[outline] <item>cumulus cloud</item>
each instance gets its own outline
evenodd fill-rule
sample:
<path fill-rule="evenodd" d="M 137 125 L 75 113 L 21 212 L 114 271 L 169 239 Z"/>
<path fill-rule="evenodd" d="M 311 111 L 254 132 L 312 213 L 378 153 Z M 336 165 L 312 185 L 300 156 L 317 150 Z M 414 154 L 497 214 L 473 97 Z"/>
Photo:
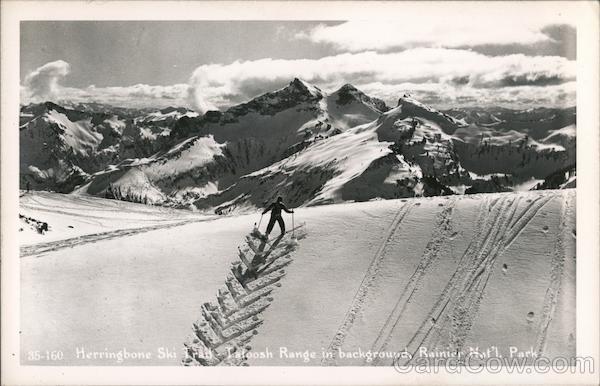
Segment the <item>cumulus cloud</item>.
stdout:
<path fill-rule="evenodd" d="M 188 106 L 189 84 L 178 84 L 165 86 L 138 84 L 130 86 L 104 87 L 97 87 L 93 85 L 84 88 L 64 87 L 59 82 L 70 73 L 70 64 L 62 60 L 58 60 L 46 64 L 27 74 L 21 87 L 20 94 L 22 103 L 39 102 L 48 100 L 55 101 L 90 102 L 97 102 L 129 107 L 164 107 L 172 105 L 177 106 Z"/>
<path fill-rule="evenodd" d="M 190 80 L 191 85 L 188 89 L 187 94 L 187 99 L 189 104 L 193 106 L 195 110 L 201 114 L 203 114 L 211 110 L 217 110 L 217 107 L 213 103 L 209 101 L 209 98 L 213 99 L 218 97 L 218 93 L 213 89 L 212 95 L 206 95 L 206 90 L 210 90 L 208 83 L 205 79 L 196 78 L 192 77 Z"/>
<path fill-rule="evenodd" d="M 25 94 L 28 94 L 30 98 L 35 100 L 52 99 L 56 98 L 60 88 L 59 82 L 70 72 L 70 64 L 62 60 L 59 60 L 47 63 L 28 74 L 24 80 Z"/>
<path fill-rule="evenodd" d="M 574 103 L 575 88 L 568 85 L 575 85 L 576 62 L 559 56 L 529 56 L 521 54 L 490 56 L 464 49 L 434 48 L 415 48 L 397 52 L 379 52 L 373 51 L 340 54 L 314 59 L 275 59 L 267 58 L 223 64 L 200 65 L 192 74 L 188 83 L 163 86 L 141 84 L 119 87 L 102 87 L 90 86 L 83 88 L 63 87 L 59 81 L 68 74 L 69 64 L 63 61 L 49 63 L 28 74 L 21 89 L 22 103 L 45 100 L 84 102 L 92 101 L 130 107 L 156 107 L 177 106 L 192 107 L 201 113 L 218 108 L 223 109 L 248 100 L 260 94 L 283 87 L 296 76 L 331 92 L 346 83 L 351 83 L 371 95 L 382 99 L 391 105 L 395 105 L 399 95 L 406 91 L 413 92 L 414 96 L 437 107 L 446 106 L 497 104 L 519 106 L 526 102 L 550 106 Z"/>
<path fill-rule="evenodd" d="M 339 49 L 354 52 L 369 50 L 385 50 L 401 47 L 405 48 L 418 47 L 470 47 L 484 45 L 506 45 L 516 43 L 524 45 L 552 41 L 560 37 L 547 28 L 551 25 L 564 25 L 568 19 L 564 13 L 548 12 L 538 8 L 535 17 L 520 6 L 518 10 L 507 7 L 494 8 L 494 6 L 470 7 L 469 12 L 460 7 L 454 7 L 444 12 L 439 12 L 434 4 L 421 4 L 420 6 L 408 7 L 402 11 L 401 17 L 395 20 L 354 20 L 335 25 L 320 25 L 296 35 L 297 39 L 307 39 L 314 42 L 330 44 Z"/>
<path fill-rule="evenodd" d="M 190 78 L 190 93 L 197 97 L 195 104 L 201 105 L 210 103 L 220 107 L 224 107 L 245 101 L 257 95 L 283 86 L 296 76 L 330 90 L 350 82 L 358 87 L 368 87 L 371 94 L 390 102 L 394 101 L 398 95 L 389 95 L 384 90 L 398 85 L 417 84 L 442 91 L 455 89 L 465 94 L 466 90 L 488 89 L 487 93 L 493 93 L 496 89 L 526 86 L 540 94 L 543 86 L 557 86 L 574 80 L 576 72 L 575 62 L 562 57 L 552 56 L 528 56 L 520 54 L 504 56 L 488 56 L 468 50 L 437 48 L 417 48 L 398 52 L 373 52 L 347 53 L 315 59 L 263 59 L 225 64 L 214 64 L 199 66 Z M 381 85 L 381 89 L 367 86 L 375 84 Z"/>

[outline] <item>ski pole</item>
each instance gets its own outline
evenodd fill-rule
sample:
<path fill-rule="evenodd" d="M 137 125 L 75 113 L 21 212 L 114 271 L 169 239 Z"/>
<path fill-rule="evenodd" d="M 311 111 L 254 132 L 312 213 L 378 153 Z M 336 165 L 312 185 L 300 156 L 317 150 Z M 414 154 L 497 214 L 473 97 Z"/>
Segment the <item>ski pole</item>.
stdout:
<path fill-rule="evenodd" d="M 295 233 L 294 216 L 294 212 L 292 212 L 292 239 L 296 238 L 295 237 Z"/>
<path fill-rule="evenodd" d="M 258 228 L 260 228 L 260 225 L 262 221 L 263 215 L 262 213 L 259 221 L 257 229 Z"/>

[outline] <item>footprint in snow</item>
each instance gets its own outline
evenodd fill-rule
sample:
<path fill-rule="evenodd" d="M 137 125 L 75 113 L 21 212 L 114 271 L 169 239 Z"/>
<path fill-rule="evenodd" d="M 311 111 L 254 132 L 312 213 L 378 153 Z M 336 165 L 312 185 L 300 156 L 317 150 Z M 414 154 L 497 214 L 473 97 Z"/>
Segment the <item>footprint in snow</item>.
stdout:
<path fill-rule="evenodd" d="M 547 225 L 544 225 L 542 229 L 543 233 L 547 233 L 549 228 Z"/>
<path fill-rule="evenodd" d="M 527 315 L 527 321 L 529 322 L 533 322 L 535 316 L 534 312 L 529 312 Z"/>
<path fill-rule="evenodd" d="M 449 239 L 453 240 L 459 233 L 460 232 L 457 231 L 453 232 L 451 235 L 450 233 Z"/>
<path fill-rule="evenodd" d="M 421 204 L 422 203 L 419 202 L 415 203 L 415 206 L 420 206 Z"/>
<path fill-rule="evenodd" d="M 508 268 L 507 264 L 503 264 L 502 269 L 503 273 L 505 273 L 506 274 L 508 270 Z"/>
<path fill-rule="evenodd" d="M 439 203 L 438 206 L 442 207 L 443 205 L 444 207 L 444 203 Z"/>

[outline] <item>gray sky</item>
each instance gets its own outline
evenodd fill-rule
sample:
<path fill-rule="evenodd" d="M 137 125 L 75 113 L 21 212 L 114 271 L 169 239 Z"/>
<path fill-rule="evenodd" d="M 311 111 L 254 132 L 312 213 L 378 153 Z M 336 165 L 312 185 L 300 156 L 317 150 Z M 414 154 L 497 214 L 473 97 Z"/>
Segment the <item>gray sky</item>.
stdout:
<path fill-rule="evenodd" d="M 513 107 L 574 104 L 575 80 L 575 29 L 562 22 L 559 16 L 549 15 L 536 20 L 516 16 L 510 23 L 489 28 L 495 15 L 484 15 L 467 24 L 449 23 L 438 17 L 420 18 L 406 14 L 402 22 L 352 21 L 348 22 L 258 21 L 149 21 L 30 21 L 21 23 L 21 102 L 53 100 L 97 101 L 119 105 L 148 106 L 185 105 L 202 111 L 211 108 L 223 108 L 285 85 L 296 76 L 330 91 L 348 82 L 394 106 L 398 96 L 405 92 L 437 107 L 451 107 L 463 105 L 502 105 Z"/>
<path fill-rule="evenodd" d="M 320 24 L 313 22 L 239 22 L 223 21 L 191 22 L 179 21 L 175 22 L 159 21 L 148 22 L 132 21 L 123 22 L 65 21 L 50 21 L 46 22 L 22 22 L 21 27 L 21 81 L 30 72 L 49 62 L 62 59 L 71 65 L 71 73 L 62 83 L 67 86 L 83 87 L 93 84 L 100 87 L 109 86 L 122 86 L 140 83 L 155 85 L 164 85 L 187 82 L 194 69 L 203 64 L 218 63 L 230 63 L 236 60 L 252 60 L 267 57 L 290 59 L 323 57 L 332 53 L 331 44 L 313 44 L 306 40 L 298 40 L 289 45 L 292 35 Z"/>

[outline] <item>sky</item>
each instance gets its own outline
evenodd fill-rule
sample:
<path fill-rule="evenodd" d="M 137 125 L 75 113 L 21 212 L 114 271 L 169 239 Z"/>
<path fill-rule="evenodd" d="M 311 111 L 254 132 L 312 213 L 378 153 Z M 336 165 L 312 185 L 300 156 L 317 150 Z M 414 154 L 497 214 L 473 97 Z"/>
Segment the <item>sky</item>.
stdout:
<path fill-rule="evenodd" d="M 407 92 L 417 99 L 438 108 L 470 106 L 500 106 L 516 108 L 571 106 L 575 104 L 576 30 L 559 14 L 542 14 L 535 18 L 515 12 L 504 15 L 485 13 L 450 16 L 442 13 L 425 16 L 407 10 L 395 20 L 302 21 L 21 21 L 21 46 L 20 77 L 22 103 L 51 101 L 99 102 L 122 106 L 141 107 L 186 106 L 201 112 L 213 109 L 223 109 L 284 86 L 297 77 L 331 92 L 349 82 L 368 94 L 395 106 L 399 97 Z"/>

